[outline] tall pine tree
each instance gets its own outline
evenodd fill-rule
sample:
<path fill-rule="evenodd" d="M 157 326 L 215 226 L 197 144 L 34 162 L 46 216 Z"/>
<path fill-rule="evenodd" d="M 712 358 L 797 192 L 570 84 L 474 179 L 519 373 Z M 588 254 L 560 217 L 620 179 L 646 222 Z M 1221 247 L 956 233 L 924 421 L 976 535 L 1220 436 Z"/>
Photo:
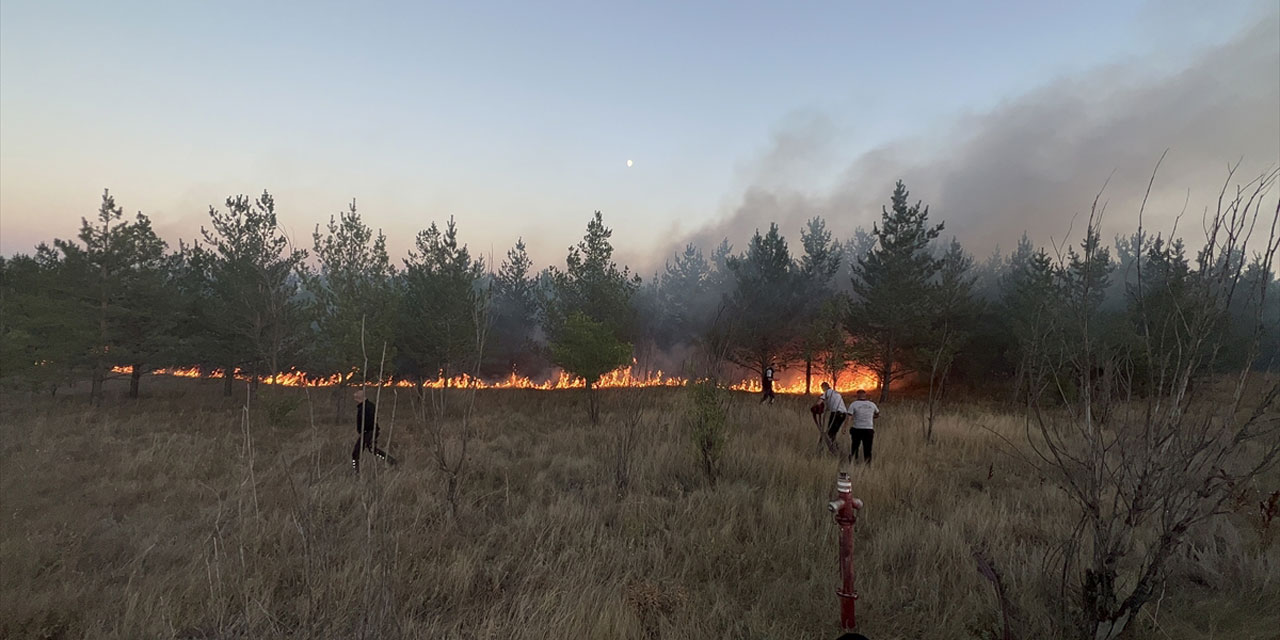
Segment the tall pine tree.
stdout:
<path fill-rule="evenodd" d="M 386 238 L 380 231 L 376 234 L 361 219 L 353 200 L 347 211 L 330 218 L 324 235 L 317 224 L 313 237 L 315 255 L 318 259 L 318 270 L 307 277 L 306 288 L 311 295 L 310 316 L 316 327 L 316 339 L 308 359 L 308 371 L 321 374 L 345 374 L 358 369 L 360 381 L 377 378 L 383 345 L 392 346 L 396 313 L 393 283 L 394 272 L 386 248 Z M 366 363 L 366 354 L 372 354 L 373 363 Z M 388 352 L 387 362 L 391 363 L 394 353 Z"/>
<path fill-rule="evenodd" d="M 1022 397 L 1030 388 L 1031 381 L 1038 378 L 1037 367 L 1048 344 L 1045 331 L 1047 317 L 1058 309 L 1058 291 L 1053 261 L 1043 249 L 1037 250 L 1024 233 L 1010 259 L 1008 270 L 1001 279 L 999 306 L 1002 312 L 999 317 L 1012 339 L 1012 360 L 1018 363 L 1014 395 L 1015 399 Z"/>
<path fill-rule="evenodd" d="M 588 224 L 583 240 L 568 250 L 565 271 L 551 268 L 548 272 L 552 284 L 549 298 L 544 306 L 554 362 L 565 370 L 586 379 L 589 416 L 593 423 L 598 422 L 599 410 L 595 387 L 601 374 L 629 363 L 632 353 L 631 339 L 636 327 L 633 316 L 633 297 L 640 284 L 638 277 L 632 277 L 625 267 L 620 269 L 612 257 L 611 230 L 604 226 L 601 213 L 597 210 Z"/>
<path fill-rule="evenodd" d="M 490 372 L 504 375 L 516 372 L 526 375 L 534 373 L 541 365 L 536 341 L 539 333 L 537 284 L 532 262 L 521 237 L 513 248 L 509 250 L 493 281 L 492 313 L 493 323 L 493 337 L 490 341 L 490 364 L 485 368 Z"/>
<path fill-rule="evenodd" d="M 451 217 L 442 231 L 435 223 L 417 235 L 415 247 L 405 260 L 401 281 L 401 304 L 397 351 L 401 369 L 422 382 L 441 376 L 450 378 L 462 373 L 474 374 L 472 366 L 478 356 L 478 331 L 487 320 L 483 291 L 484 261 L 472 256 L 467 246 L 458 242 L 456 221 Z"/>
<path fill-rule="evenodd" d="M 664 270 L 658 278 L 658 294 L 661 312 L 664 318 L 661 347 L 668 348 L 681 344 L 691 344 L 697 341 L 707 329 L 720 300 L 710 295 L 713 274 L 709 263 L 699 248 L 690 242 L 682 252 L 666 263 Z"/>
<path fill-rule="evenodd" d="M 798 269 L 776 224 L 772 224 L 763 236 L 757 229 L 744 254 L 730 258 L 726 264 L 734 276 L 734 287 L 728 299 L 730 347 L 727 355 L 730 361 L 761 376 L 768 366 L 782 366 L 795 335 L 796 325 L 794 315 L 803 297 Z"/>
<path fill-rule="evenodd" d="M 300 297 L 301 281 L 300 270 L 308 252 L 295 247 L 279 225 L 273 197 L 265 191 L 256 200 L 243 195 L 226 198 L 226 212 L 210 206 L 210 227 L 201 229 L 205 245 L 195 248 L 201 255 L 195 259 L 207 277 L 212 311 L 205 319 L 210 323 L 204 329 L 216 335 L 227 385 L 223 392 L 231 393 L 230 383 L 237 367 L 244 366 L 255 381 L 258 375 L 278 373 L 297 356 L 306 339 L 304 308 Z"/>
<path fill-rule="evenodd" d="M 822 218 L 816 217 L 808 221 L 801 234 L 801 241 L 804 251 L 798 266 L 799 283 L 802 297 L 801 304 L 797 309 L 797 319 L 803 328 L 796 342 L 799 357 L 805 362 L 805 394 L 811 393 L 814 360 L 818 355 L 829 349 L 835 349 L 838 345 L 827 345 L 827 341 L 843 342 L 843 336 L 832 335 L 821 311 L 829 309 L 833 294 L 832 281 L 842 262 L 844 250 L 839 241 L 834 241 Z"/>
<path fill-rule="evenodd" d="M 98 404 L 103 396 L 103 385 L 113 366 L 125 365 L 135 366 L 129 395 L 136 398 L 143 365 L 164 353 L 168 300 L 164 292 L 167 268 L 164 243 L 155 234 L 147 217 L 139 213 L 134 221 L 124 221 L 122 209 L 105 189 L 96 220 L 83 219 L 78 242 L 54 240 L 63 257 L 63 285 L 70 296 L 68 310 L 92 318 L 92 337 L 87 356 L 91 364 L 91 400 Z"/>
<path fill-rule="evenodd" d="M 882 209 L 882 221 L 872 229 L 877 243 L 853 268 L 851 283 L 854 296 L 847 327 L 858 342 L 863 361 L 872 364 L 877 372 L 880 384 L 880 401 L 888 400 L 890 383 L 906 374 L 904 363 L 911 363 L 911 347 L 928 319 L 928 304 L 933 280 L 941 265 L 929 249 L 943 228 L 943 224 L 929 226 L 927 209 L 918 201 L 913 205 L 908 204 L 909 193 L 902 181 L 898 181 L 892 196 L 890 209 Z"/>

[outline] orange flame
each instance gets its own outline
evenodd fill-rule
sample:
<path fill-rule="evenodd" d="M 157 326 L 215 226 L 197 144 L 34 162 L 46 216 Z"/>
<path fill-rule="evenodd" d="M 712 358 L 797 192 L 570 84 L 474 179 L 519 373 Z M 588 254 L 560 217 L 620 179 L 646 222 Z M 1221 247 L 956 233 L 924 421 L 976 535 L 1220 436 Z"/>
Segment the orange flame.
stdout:
<path fill-rule="evenodd" d="M 581 389 L 586 387 L 586 380 L 560 370 L 557 375 L 545 381 L 538 382 L 514 372 L 504 379 L 488 381 L 462 374 L 446 378 L 442 376 L 422 383 L 423 387 L 432 389 L 453 388 L 553 390 Z M 688 378 L 667 375 L 660 370 L 649 374 L 637 374 L 632 366 L 624 366 L 603 375 L 595 386 L 599 388 L 632 388 L 681 387 L 688 384 Z M 324 377 L 314 377 L 302 371 L 292 370 L 259 377 L 259 383 L 293 387 L 329 387 L 355 382 L 356 371 Z M 862 388 L 869 389 L 876 387 L 876 375 L 868 369 L 855 367 L 842 372 L 838 379 L 838 387 L 845 391 Z M 219 369 L 204 371 L 197 367 L 153 369 L 150 374 L 189 378 L 221 378 L 224 372 Z M 803 394 L 805 390 L 803 376 L 788 382 L 775 381 L 775 391 L 780 394 Z M 761 393 L 761 383 L 758 378 L 751 378 L 730 386 L 730 390 Z M 408 388 L 419 386 L 414 380 L 387 378 L 382 385 Z M 117 366 L 112 368 L 113 373 L 127 375 L 132 373 L 132 366 Z M 237 368 L 233 373 L 237 380 L 248 381 L 249 375 Z M 816 376 L 812 381 L 815 393 L 821 380 Z"/>
<path fill-rule="evenodd" d="M 845 369 L 836 378 L 834 385 L 840 393 L 849 393 L 860 389 L 869 391 L 878 388 L 878 377 L 872 369 L 855 365 Z M 780 394 L 801 395 L 806 393 L 804 375 L 797 373 L 780 376 L 774 381 L 774 392 Z M 731 385 L 730 390 L 762 393 L 762 381 L 756 377 Z M 821 392 L 820 385 L 823 381 L 831 382 L 830 376 L 816 374 L 812 376 L 810 393 L 817 394 Z"/>

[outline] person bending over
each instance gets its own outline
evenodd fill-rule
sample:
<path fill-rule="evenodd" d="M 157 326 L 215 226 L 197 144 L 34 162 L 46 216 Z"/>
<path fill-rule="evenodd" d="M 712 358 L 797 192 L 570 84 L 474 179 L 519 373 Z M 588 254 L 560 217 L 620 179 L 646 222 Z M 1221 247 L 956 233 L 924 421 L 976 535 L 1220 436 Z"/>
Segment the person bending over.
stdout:
<path fill-rule="evenodd" d="M 846 417 L 846 408 L 841 396 L 829 383 L 824 381 L 821 385 L 822 393 L 822 402 L 829 413 L 829 420 L 827 430 L 828 439 L 834 441 Z"/>

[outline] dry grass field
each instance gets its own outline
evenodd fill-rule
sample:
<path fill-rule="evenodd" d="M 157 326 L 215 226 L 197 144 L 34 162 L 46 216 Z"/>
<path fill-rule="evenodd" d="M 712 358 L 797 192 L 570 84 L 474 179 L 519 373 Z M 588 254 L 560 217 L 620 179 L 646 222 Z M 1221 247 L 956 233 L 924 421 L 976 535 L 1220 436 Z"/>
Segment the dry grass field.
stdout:
<path fill-rule="evenodd" d="M 580 392 L 492 391 L 480 393 L 455 516 L 449 507 L 426 427 L 412 417 L 411 392 L 382 392 L 382 441 L 402 462 L 393 469 L 366 459 L 363 476 L 353 477 L 347 460 L 356 435 L 351 423 L 335 423 L 332 391 L 264 388 L 264 401 L 244 413 L 244 387 L 232 402 L 219 397 L 219 382 L 151 380 L 140 401 L 126 401 L 118 390 L 99 411 L 72 394 L 50 398 L 5 394 L 0 412 L 0 636 L 8 638 L 836 638 L 836 529 L 826 509 L 841 462 L 815 450 L 816 432 L 800 397 L 761 407 L 748 394 L 734 396 L 723 475 L 713 486 L 704 475 L 682 419 L 687 393 L 676 388 L 606 392 L 602 425 L 588 425 Z M 1061 546 L 1077 521 L 1070 503 L 997 437 L 1025 441 L 1021 419 L 975 403 L 954 405 L 940 423 L 936 446 L 922 444 L 919 406 L 907 401 L 888 403 L 878 425 L 875 467 L 853 466 L 854 494 L 867 502 L 856 531 L 860 630 L 873 640 L 1001 638 L 1001 616 L 994 588 L 977 569 L 975 552 L 989 557 L 1008 591 L 1017 638 L 1062 638 Z M 1262 526 L 1257 502 L 1280 486 L 1274 473 L 1230 514 L 1193 533 L 1195 545 L 1175 559 L 1156 603 L 1143 611 L 1141 638 L 1275 638 L 1280 627 L 1280 548 Z M 630 423 L 635 440 L 619 450 Z"/>

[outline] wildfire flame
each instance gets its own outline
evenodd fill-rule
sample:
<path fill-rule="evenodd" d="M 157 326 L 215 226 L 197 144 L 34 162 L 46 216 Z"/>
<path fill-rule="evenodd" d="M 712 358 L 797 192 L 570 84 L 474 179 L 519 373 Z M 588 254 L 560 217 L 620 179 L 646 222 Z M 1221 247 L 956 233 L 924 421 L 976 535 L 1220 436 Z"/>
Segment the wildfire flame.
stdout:
<path fill-rule="evenodd" d="M 870 390 L 878 388 L 878 378 L 873 370 L 863 367 L 854 366 L 846 369 L 837 376 L 833 386 L 843 394 L 858 390 Z M 806 386 L 804 375 L 781 376 L 775 379 L 773 387 L 776 394 L 806 394 Z M 742 381 L 730 386 L 730 390 L 762 393 L 762 381 L 757 377 Z M 831 377 L 815 375 L 811 377 L 809 393 L 821 393 L 820 384 L 824 381 L 831 382 Z"/>
<path fill-rule="evenodd" d="M 499 380 L 483 380 L 463 374 L 447 378 L 442 377 L 422 383 L 423 387 L 435 389 L 446 388 L 557 390 L 586 388 L 586 382 L 583 378 L 561 371 L 556 376 L 541 382 L 513 373 Z M 630 388 L 681 387 L 688 384 L 688 378 L 667 375 L 660 370 L 649 374 L 636 374 L 631 366 L 624 366 L 603 375 L 595 386 L 599 388 Z M 325 377 L 312 376 L 302 371 L 292 370 L 272 375 L 259 376 L 258 383 L 294 387 L 330 387 L 352 382 L 356 375 L 354 371 Z M 877 382 L 874 373 L 863 368 L 851 368 L 840 375 L 837 381 L 838 388 L 846 390 L 875 388 Z M 149 371 L 153 375 L 193 378 L 221 378 L 225 373 L 220 369 L 205 371 L 197 367 L 182 368 L 160 368 Z M 802 376 L 787 382 L 776 380 L 774 386 L 775 392 L 781 394 L 805 394 L 805 383 Z M 745 380 L 730 386 L 730 390 L 761 393 L 761 381 L 757 378 Z M 415 381 L 387 378 L 382 385 L 407 388 L 419 386 Z M 117 366 L 112 368 L 113 373 L 131 375 L 134 369 L 130 366 Z M 238 380 L 247 381 L 250 375 L 237 368 L 233 375 Z M 820 378 L 812 379 L 812 391 L 817 392 Z"/>

